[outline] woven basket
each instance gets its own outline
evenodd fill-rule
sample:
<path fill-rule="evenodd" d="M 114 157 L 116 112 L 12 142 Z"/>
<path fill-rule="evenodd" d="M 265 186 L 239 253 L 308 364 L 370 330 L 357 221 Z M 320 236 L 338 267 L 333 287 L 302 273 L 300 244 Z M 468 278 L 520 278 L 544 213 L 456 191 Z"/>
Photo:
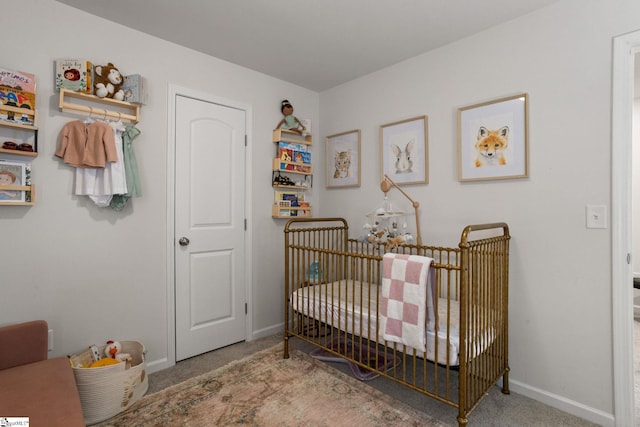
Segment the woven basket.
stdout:
<path fill-rule="evenodd" d="M 89 425 L 103 421 L 112 417 L 125 410 L 142 397 L 148 389 L 148 379 L 145 369 L 145 350 L 143 345 L 136 341 L 120 341 L 122 348 L 122 352 L 131 354 L 133 360 L 130 368 L 126 370 L 126 364 L 122 363 L 96 368 L 83 368 L 77 366 L 88 366 L 92 361 L 91 350 L 88 349 L 77 355 L 70 356 L 70 362 L 73 368 L 75 379 L 79 393 L 83 411 L 85 423 Z M 104 354 L 105 345 L 99 348 L 100 354 Z"/>

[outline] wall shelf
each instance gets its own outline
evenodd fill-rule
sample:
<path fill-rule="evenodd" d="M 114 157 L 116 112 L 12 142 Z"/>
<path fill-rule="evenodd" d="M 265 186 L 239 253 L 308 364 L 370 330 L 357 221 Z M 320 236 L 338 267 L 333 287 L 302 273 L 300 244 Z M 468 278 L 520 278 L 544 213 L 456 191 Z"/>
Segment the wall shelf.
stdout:
<path fill-rule="evenodd" d="M 30 115 L 34 117 L 33 124 L 23 124 L 19 121 L 13 122 L 2 120 L 0 122 L 0 128 L 15 129 L 22 131 L 33 132 L 34 134 L 33 152 L 0 148 L 0 158 L 4 158 L 4 154 L 15 156 L 37 157 L 38 153 L 38 128 L 35 126 L 36 110 L 29 110 L 7 106 L 3 106 L 2 109 L 12 111 L 18 113 Z M 35 185 L 0 185 L 0 191 L 22 191 L 30 193 L 30 200 L 25 202 L 19 201 L 14 201 L 0 200 L 0 206 L 30 206 L 35 204 Z M 1 148 L 2 143 L 0 143 Z"/>
<path fill-rule="evenodd" d="M 286 142 L 303 144 L 308 145 L 312 145 L 312 135 L 310 134 L 302 135 L 294 131 L 289 130 L 285 129 L 276 129 L 273 131 L 272 140 L 274 142 L 279 142 L 281 141 Z"/>
<path fill-rule="evenodd" d="M 4 190 L 15 191 L 30 191 L 31 195 L 30 201 L 26 202 L 0 201 L 0 205 L 5 206 L 30 206 L 35 204 L 35 195 L 36 197 L 35 189 L 35 185 L 22 186 L 20 185 L 0 185 L 0 191 Z"/>
<path fill-rule="evenodd" d="M 309 203 L 305 199 L 305 193 L 311 189 L 313 181 L 313 166 L 311 162 L 311 152 L 309 147 L 312 143 L 312 134 L 301 134 L 287 129 L 275 129 L 272 134 L 272 142 L 277 143 L 277 153 L 279 157 L 272 159 L 272 186 L 275 192 L 275 199 L 272 208 L 272 218 L 285 219 L 299 217 L 312 217 L 312 209 Z"/>
<path fill-rule="evenodd" d="M 17 154 L 31 156 L 37 156 L 38 146 L 38 130 L 35 119 L 36 117 L 36 110 L 33 110 L 3 105 L 2 110 L 13 112 L 20 116 L 23 114 L 34 117 L 32 123 L 26 124 L 19 120 L 10 121 L 4 120 L 0 120 L 0 127 L 2 127 L 34 133 L 34 141 L 33 146 L 34 152 L 26 152 L 18 150 L 8 150 L 1 148 L 2 144 L 0 142 L 0 153 Z"/>
<path fill-rule="evenodd" d="M 310 206 L 296 207 L 286 206 L 288 207 L 282 207 L 275 204 L 272 207 L 272 217 L 279 219 L 285 219 L 301 217 L 312 217 L 312 210 Z"/>
<path fill-rule="evenodd" d="M 128 102 L 115 100 L 110 98 L 100 98 L 94 95 L 72 91 L 65 89 L 60 89 L 59 102 L 59 107 L 62 112 L 72 112 L 97 119 L 101 118 L 105 119 L 116 119 L 138 124 L 140 115 L 140 105 L 134 104 Z"/>
<path fill-rule="evenodd" d="M 308 175 L 312 175 L 312 165 L 299 162 L 284 161 L 278 158 L 273 158 L 272 170 L 278 172 L 282 172 L 295 174 Z"/>
<path fill-rule="evenodd" d="M 19 150 L 11 150 L 0 148 L 0 153 L 15 155 L 20 155 L 24 156 L 37 157 L 38 154 L 37 151 L 32 152 L 28 152 Z M 37 146 L 34 145 L 34 150 L 37 150 Z"/>

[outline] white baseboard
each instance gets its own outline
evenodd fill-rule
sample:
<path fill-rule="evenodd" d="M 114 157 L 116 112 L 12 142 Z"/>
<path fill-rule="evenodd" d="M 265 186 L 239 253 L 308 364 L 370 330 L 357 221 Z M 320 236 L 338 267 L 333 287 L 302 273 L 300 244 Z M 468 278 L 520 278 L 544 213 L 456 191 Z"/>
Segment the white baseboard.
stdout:
<path fill-rule="evenodd" d="M 284 322 L 278 324 L 270 326 L 270 327 L 254 331 L 250 340 L 262 338 L 270 336 L 277 334 L 283 334 L 284 328 Z"/>
<path fill-rule="evenodd" d="M 280 323 L 260 330 L 254 331 L 247 341 L 251 341 L 257 339 L 274 335 L 279 333 L 281 334 L 283 333 L 284 323 Z M 146 362 L 146 370 L 148 374 L 150 374 L 169 368 L 173 367 L 176 363 L 172 363 L 166 358 L 162 358 L 155 360 Z"/>
<path fill-rule="evenodd" d="M 146 363 L 146 368 L 147 374 L 151 374 L 171 367 L 175 365 L 175 363 L 170 363 L 168 359 L 167 358 L 164 358 L 153 361 L 150 361 Z"/>
<path fill-rule="evenodd" d="M 555 408 L 589 421 L 604 427 L 615 427 L 615 419 L 614 415 L 582 404 L 571 400 L 517 381 L 509 380 L 510 390 Z"/>

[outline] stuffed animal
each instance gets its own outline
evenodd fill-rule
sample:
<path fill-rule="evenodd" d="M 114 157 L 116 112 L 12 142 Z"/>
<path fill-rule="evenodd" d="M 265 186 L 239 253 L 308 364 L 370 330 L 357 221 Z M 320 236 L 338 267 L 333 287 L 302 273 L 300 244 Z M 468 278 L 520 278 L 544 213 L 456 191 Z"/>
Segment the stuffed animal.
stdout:
<path fill-rule="evenodd" d="M 108 63 L 108 65 L 98 65 L 94 67 L 94 91 L 95 95 L 101 98 L 112 98 L 118 100 L 124 100 L 124 92 L 121 88 L 124 81 L 124 77 L 116 67 L 112 63 Z"/>
<path fill-rule="evenodd" d="M 103 358 L 91 363 L 88 367 L 89 368 L 96 368 L 108 366 L 120 363 L 120 361 L 115 359 L 107 358 Z"/>
<path fill-rule="evenodd" d="M 297 133 L 301 135 L 306 131 L 306 128 L 298 118 L 293 115 L 294 109 L 291 103 L 287 100 L 283 100 L 281 103 L 281 111 L 284 117 L 278 124 L 276 127 L 276 129 L 280 128 L 289 130 Z"/>
<path fill-rule="evenodd" d="M 116 341 L 111 341 L 107 341 L 104 351 L 106 357 L 120 361 L 130 361 L 132 356 L 128 353 L 122 353 L 122 347 L 120 342 Z"/>

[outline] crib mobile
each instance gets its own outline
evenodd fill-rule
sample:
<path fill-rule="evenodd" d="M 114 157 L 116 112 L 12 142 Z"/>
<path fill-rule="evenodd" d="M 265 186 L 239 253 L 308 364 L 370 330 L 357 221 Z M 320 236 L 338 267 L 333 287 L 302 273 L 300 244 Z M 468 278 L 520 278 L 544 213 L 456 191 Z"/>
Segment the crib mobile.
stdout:
<path fill-rule="evenodd" d="M 413 200 L 407 193 L 385 174 L 383 179 L 380 184 L 380 188 L 384 195 L 384 199 L 382 207 L 376 209 L 366 214 L 367 220 L 363 227 L 366 231 L 366 235 L 362 240 L 368 243 L 377 244 L 384 244 L 385 250 L 390 251 L 401 244 L 408 244 L 413 243 L 413 235 L 407 230 L 406 213 L 401 211 L 394 211 L 391 203 L 388 198 L 388 193 L 392 187 L 396 188 L 412 203 L 415 213 L 417 245 L 422 245 L 419 220 L 419 202 Z M 399 230 L 398 223 L 402 221 L 402 230 Z"/>

